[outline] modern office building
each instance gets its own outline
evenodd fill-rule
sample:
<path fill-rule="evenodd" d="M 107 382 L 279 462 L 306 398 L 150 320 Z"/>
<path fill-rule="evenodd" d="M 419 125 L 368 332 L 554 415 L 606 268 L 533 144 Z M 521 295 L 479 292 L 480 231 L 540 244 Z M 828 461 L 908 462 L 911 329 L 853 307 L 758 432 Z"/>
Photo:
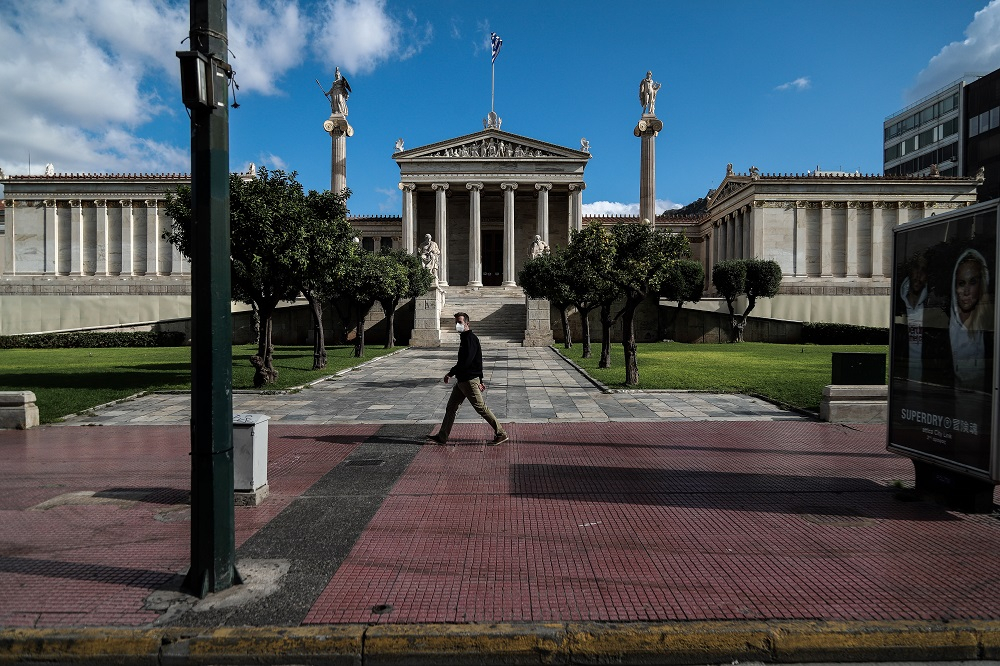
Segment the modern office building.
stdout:
<path fill-rule="evenodd" d="M 934 175 L 967 177 L 984 176 L 984 183 L 979 187 L 978 198 L 982 201 L 1000 197 L 1000 69 L 985 75 L 970 74 L 888 117 L 884 123 L 884 175 L 889 176 Z"/>

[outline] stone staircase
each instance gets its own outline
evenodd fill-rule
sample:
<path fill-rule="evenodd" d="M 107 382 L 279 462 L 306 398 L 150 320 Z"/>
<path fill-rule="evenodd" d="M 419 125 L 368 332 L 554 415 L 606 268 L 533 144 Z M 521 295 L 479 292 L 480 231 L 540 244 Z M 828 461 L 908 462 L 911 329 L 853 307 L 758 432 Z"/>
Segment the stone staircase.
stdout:
<path fill-rule="evenodd" d="M 521 287 L 486 287 L 482 288 L 458 287 L 445 287 L 445 301 L 441 314 L 441 346 L 457 347 L 459 343 L 459 335 L 455 330 L 454 313 L 461 311 L 468 313 L 472 324 L 472 329 L 479 338 L 483 347 L 491 347 L 522 344 L 526 327 L 526 313 L 525 296 Z"/>

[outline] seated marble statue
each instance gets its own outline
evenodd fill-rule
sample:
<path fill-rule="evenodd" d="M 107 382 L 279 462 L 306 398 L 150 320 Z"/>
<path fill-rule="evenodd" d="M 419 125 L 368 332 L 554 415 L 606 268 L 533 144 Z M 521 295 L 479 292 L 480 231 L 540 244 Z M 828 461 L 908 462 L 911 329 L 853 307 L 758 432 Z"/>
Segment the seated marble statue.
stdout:
<path fill-rule="evenodd" d="M 436 281 L 438 278 L 438 271 L 440 252 L 438 244 L 432 240 L 431 234 L 426 234 L 424 238 L 424 243 L 419 246 L 417 250 L 417 254 L 425 268 L 431 272 Z"/>
<path fill-rule="evenodd" d="M 532 259 L 536 258 L 548 252 L 549 248 L 547 244 L 541 239 L 540 235 L 535 235 L 529 250 L 529 257 Z"/>

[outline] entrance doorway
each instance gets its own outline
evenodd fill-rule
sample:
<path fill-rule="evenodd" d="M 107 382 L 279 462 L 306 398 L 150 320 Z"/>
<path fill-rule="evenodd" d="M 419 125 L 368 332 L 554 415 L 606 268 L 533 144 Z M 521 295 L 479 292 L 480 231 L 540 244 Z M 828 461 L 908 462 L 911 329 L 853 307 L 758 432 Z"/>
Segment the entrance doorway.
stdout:
<path fill-rule="evenodd" d="M 501 286 L 503 279 L 503 230 L 482 230 L 482 281 L 484 286 Z"/>

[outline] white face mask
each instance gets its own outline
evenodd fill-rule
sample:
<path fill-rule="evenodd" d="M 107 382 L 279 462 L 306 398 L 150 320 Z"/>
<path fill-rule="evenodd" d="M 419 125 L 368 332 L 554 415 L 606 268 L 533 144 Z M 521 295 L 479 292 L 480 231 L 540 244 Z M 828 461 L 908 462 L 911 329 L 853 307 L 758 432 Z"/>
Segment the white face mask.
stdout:
<path fill-rule="evenodd" d="M 461 333 L 464 332 L 465 328 L 462 322 L 457 322 L 455 327 L 457 332 Z"/>

